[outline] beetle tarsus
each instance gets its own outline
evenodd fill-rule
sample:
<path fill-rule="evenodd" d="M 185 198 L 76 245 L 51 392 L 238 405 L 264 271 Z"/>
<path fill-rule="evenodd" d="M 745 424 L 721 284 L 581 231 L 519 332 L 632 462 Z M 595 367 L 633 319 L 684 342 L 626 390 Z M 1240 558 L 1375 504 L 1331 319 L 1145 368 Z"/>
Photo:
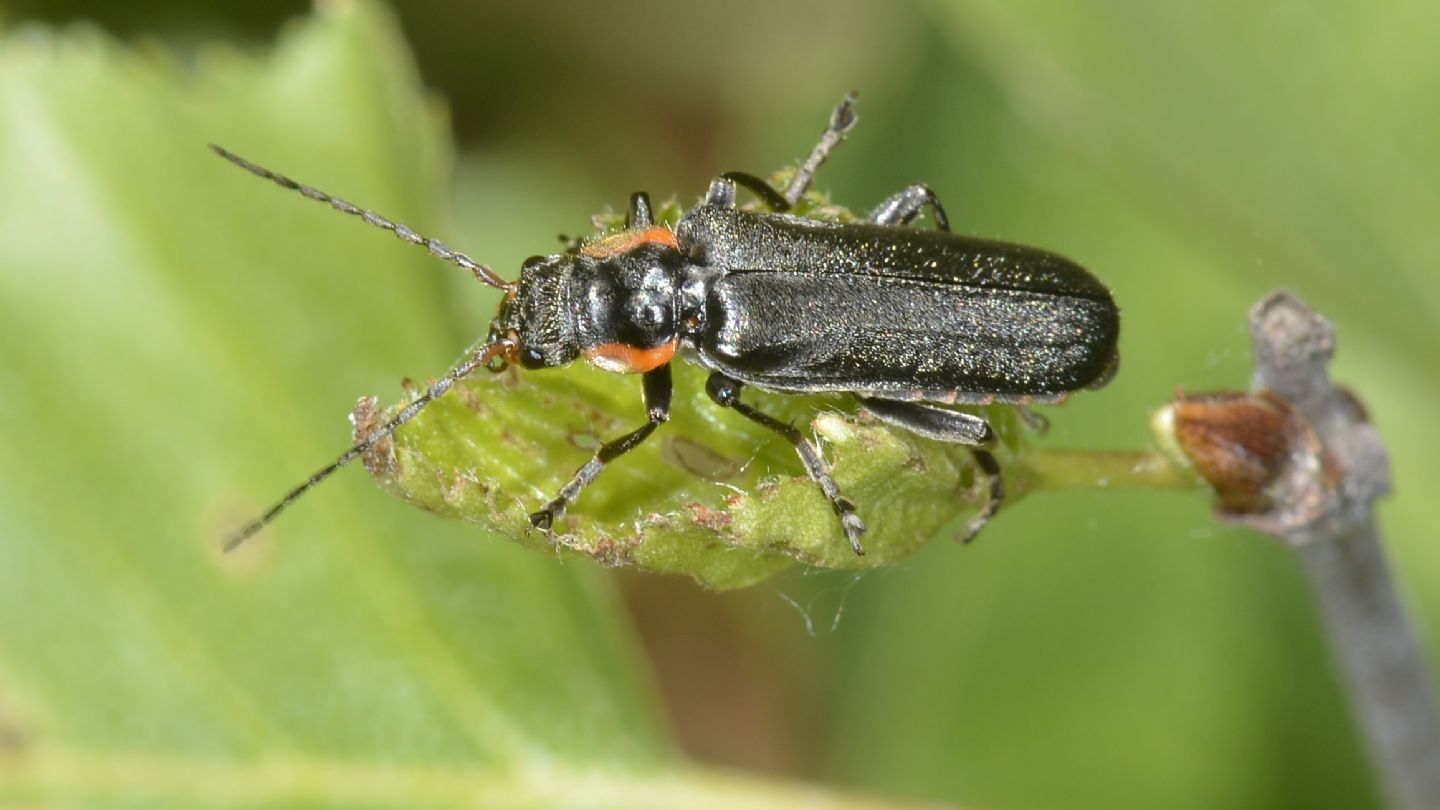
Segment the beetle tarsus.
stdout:
<path fill-rule="evenodd" d="M 1021 419 L 1029 429 L 1040 435 L 1043 435 L 1048 432 L 1050 425 L 1048 418 L 1028 407 L 1023 405 L 1018 405 L 1017 411 Z"/>
<path fill-rule="evenodd" d="M 863 521 L 854 511 L 853 503 L 847 498 L 840 498 L 844 505 L 844 511 L 839 512 L 842 527 L 855 555 L 859 557 L 865 556 L 865 551 L 859 539 L 866 533 L 866 527 Z"/>
<path fill-rule="evenodd" d="M 602 445 L 559 492 L 556 497 L 530 516 L 531 527 L 549 532 L 555 521 L 562 517 L 569 506 L 575 502 L 581 491 L 598 477 L 605 465 L 643 443 L 659 425 L 668 421 L 673 389 L 671 373 L 668 364 L 644 373 L 642 380 L 642 389 L 648 420 L 646 424 L 631 432 Z"/>
<path fill-rule="evenodd" d="M 995 444 L 995 435 L 989 423 L 982 417 L 962 411 L 956 411 L 920 402 L 899 401 L 873 397 L 861 397 L 861 406 L 875 417 L 920 436 L 953 444 L 970 445 L 975 458 L 977 475 L 983 474 L 988 480 L 988 493 L 985 501 L 956 538 L 961 543 L 970 543 L 999 509 L 1004 497 L 1003 479 L 1000 466 L 992 453 L 983 448 Z"/>
<path fill-rule="evenodd" d="M 857 96 L 857 92 L 851 91 L 834 110 L 826 130 L 805 160 L 801 163 L 786 189 L 780 196 L 788 203 L 787 208 L 795 205 L 809 188 L 817 171 L 826 161 L 833 150 L 840 145 L 859 119 L 853 109 Z"/>
<path fill-rule="evenodd" d="M 989 487 L 988 496 L 985 502 L 970 519 L 961 533 L 956 536 L 956 540 L 963 544 L 969 544 L 975 539 L 983 528 L 998 511 L 1004 499 L 1004 487 L 999 465 L 993 454 L 984 449 L 972 448 L 978 471 L 988 477 Z"/>
<path fill-rule="evenodd" d="M 717 372 L 710 375 L 706 385 L 707 394 L 717 405 L 733 409 L 749 419 L 779 434 L 792 444 L 809 476 L 820 488 L 831 504 L 853 549 L 858 556 L 864 556 L 864 551 L 859 539 L 865 532 L 864 522 L 856 515 L 853 502 L 843 496 L 815 446 L 793 425 L 775 418 L 741 402 L 738 396 L 744 384 Z"/>
<path fill-rule="evenodd" d="M 557 507 L 553 500 L 539 511 L 532 513 L 529 517 L 529 522 L 532 529 L 547 533 L 551 531 L 554 521 L 563 511 L 563 503 Z"/>
<path fill-rule="evenodd" d="M 605 462 L 599 458 L 599 453 L 580 468 L 572 479 L 562 488 L 554 499 L 547 503 L 538 511 L 530 515 L 531 526 L 548 534 L 552 529 L 555 521 L 562 517 L 570 504 L 574 502 L 582 489 L 597 477 Z M 621 440 L 629 438 L 635 434 L 629 434 Z"/>
<path fill-rule="evenodd" d="M 922 211 L 929 207 L 935 228 L 943 232 L 950 232 L 949 221 L 944 209 L 937 196 L 930 187 L 924 184 L 914 184 L 884 200 L 867 216 L 867 221 L 874 224 L 902 226 L 911 224 Z"/>
<path fill-rule="evenodd" d="M 745 172 L 735 171 L 723 173 L 720 178 L 751 191 L 772 211 L 782 213 L 794 207 L 808 190 L 818 169 L 824 164 L 833 150 L 839 146 L 858 120 L 853 108 L 857 94 L 851 91 L 833 111 L 828 127 L 805 160 L 797 167 L 796 172 L 784 191 L 780 191 L 758 176 Z M 727 208 L 733 204 L 733 184 L 727 199 L 723 194 L 717 198 L 714 184 L 706 198 L 707 204 L 720 204 Z M 943 220 L 944 216 L 933 196 L 926 187 L 926 192 L 937 209 L 937 221 Z"/>

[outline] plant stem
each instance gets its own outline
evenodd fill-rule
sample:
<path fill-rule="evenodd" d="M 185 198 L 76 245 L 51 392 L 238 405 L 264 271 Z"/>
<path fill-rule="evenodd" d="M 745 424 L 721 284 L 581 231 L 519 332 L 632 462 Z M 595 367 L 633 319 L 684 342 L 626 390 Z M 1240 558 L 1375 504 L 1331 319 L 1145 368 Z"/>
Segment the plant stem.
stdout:
<path fill-rule="evenodd" d="M 1401 604 L 1374 523 L 1315 539 L 1297 549 L 1317 598 L 1332 647 L 1345 678 L 1358 724 L 1369 742 L 1371 757 L 1387 793 L 1397 807 L 1416 810 L 1440 806 L 1440 726 L 1425 664 Z"/>
<path fill-rule="evenodd" d="M 1265 513 L 1232 517 L 1237 521 L 1265 532 L 1296 549 L 1315 592 L 1334 655 L 1344 675 L 1352 705 L 1385 796 L 1394 807 L 1412 810 L 1440 808 L 1440 721 L 1420 645 L 1405 614 L 1384 554 L 1372 510 L 1376 500 L 1389 492 L 1389 464 L 1384 444 L 1353 395 L 1332 385 L 1327 370 L 1336 343 L 1333 325 L 1294 296 L 1277 292 L 1258 303 L 1249 316 L 1256 363 L 1251 392 L 1274 399 L 1278 397 L 1303 416 L 1305 426 L 1288 458 L 1312 458 L 1311 464 L 1295 464 L 1273 485 L 1274 507 Z"/>
<path fill-rule="evenodd" d="M 1023 478 L 1026 490 L 1093 489 L 1118 488 L 1187 491 L 1204 487 L 1203 480 L 1162 453 L 1155 451 L 1110 451 L 1054 450 L 1031 448 L 1026 450 L 1021 460 L 1022 470 L 1014 477 Z"/>

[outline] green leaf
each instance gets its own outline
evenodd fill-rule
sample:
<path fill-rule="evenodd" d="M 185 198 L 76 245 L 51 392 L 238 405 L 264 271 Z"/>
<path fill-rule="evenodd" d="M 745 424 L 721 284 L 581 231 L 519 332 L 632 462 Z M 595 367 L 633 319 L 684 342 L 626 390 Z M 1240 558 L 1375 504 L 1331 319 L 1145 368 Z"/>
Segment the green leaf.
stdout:
<path fill-rule="evenodd" d="M 369 4 L 329 3 L 263 58 L 210 45 L 182 60 L 156 48 L 132 51 L 89 29 L 10 31 L 0 46 L 0 412 L 0 667 L 0 804 L 7 806 L 393 806 L 397 807 L 734 806 L 799 799 L 843 803 L 813 790 L 694 770 L 677 759 L 611 585 L 594 567 L 567 565 L 397 505 L 358 474 L 335 482 L 234 555 L 219 553 L 220 536 L 349 440 L 339 419 L 356 392 L 399 369 L 444 366 L 455 346 L 439 317 L 446 288 L 431 257 L 323 209 L 259 184 L 205 149 L 212 140 L 433 232 L 442 182 L 450 166 L 442 110 L 419 94 L 416 73 L 389 17 Z"/>
<path fill-rule="evenodd" d="M 322 494 L 265 542 L 230 557 L 218 552 L 220 533 L 346 438 L 341 430 L 317 431 L 313 403 L 341 404 L 374 367 L 445 356 L 444 335 L 427 322 L 376 331 L 389 306 L 423 311 L 434 304 L 430 262 L 401 245 L 367 243 L 353 226 L 315 206 L 294 208 L 207 152 L 212 138 L 282 166 L 301 166 L 422 225 L 433 224 L 437 184 L 447 165 L 442 116 L 417 94 L 415 73 L 383 14 L 342 5 L 293 30 L 267 62 L 221 48 L 199 52 L 193 72 L 159 53 L 130 53 L 92 31 L 12 33 L 0 55 L 0 243 L 3 247 L 4 406 L 13 429 L 4 432 L 0 557 L 0 719 L 63 801 L 83 794 L 89 775 L 43 764 L 130 757 L 162 771 L 275 758 L 297 768 L 371 755 L 392 763 L 466 763 L 497 774 L 540 756 L 639 768 L 669 756 L 610 591 L 590 575 L 450 531 L 416 525 L 351 485 Z M 360 290 L 354 275 L 389 263 Z"/>
<path fill-rule="evenodd" d="M 640 426 L 640 381 L 584 367 L 467 380 L 397 433 L 393 449 L 370 455 L 370 470 L 389 491 L 437 514 L 471 520 L 544 552 L 560 547 L 606 564 L 688 575 L 710 588 L 724 589 L 751 585 L 795 563 L 828 568 L 872 567 L 907 557 L 986 494 L 987 482 L 976 478 L 968 449 L 926 440 L 838 409 L 854 407 L 838 400 L 787 397 L 746 391 L 746 399 L 766 412 L 810 427 L 822 442 L 838 485 L 855 503 L 867 526 L 864 557 L 856 556 L 827 500 L 802 470 L 790 443 L 736 414 L 718 410 L 706 396 L 704 371 L 681 363 L 675 369 L 677 396 L 670 421 L 658 436 L 607 467 L 551 536 L 526 531 L 529 513 L 554 494 L 601 442 Z M 362 409 L 356 423 L 367 430 L 385 419 Z"/>
<path fill-rule="evenodd" d="M 395 369 L 444 366 L 457 345 L 444 317 L 451 283 L 425 253 L 255 181 L 204 148 L 212 140 L 435 234 L 449 158 L 442 111 L 420 94 L 414 68 L 388 16 L 369 3 L 329 3 L 262 58 L 210 45 L 182 60 L 160 49 L 132 51 L 89 29 L 11 31 L 0 43 L 0 413 L 0 654 L 0 805 L 113 807 L 625 807 L 882 806 L 804 786 L 693 768 L 675 752 L 611 582 L 595 566 L 569 565 L 382 498 L 361 474 L 336 480 L 233 555 L 220 553 L 221 536 L 347 441 L 340 405 Z M 313 407 L 332 402 L 329 430 Z"/>

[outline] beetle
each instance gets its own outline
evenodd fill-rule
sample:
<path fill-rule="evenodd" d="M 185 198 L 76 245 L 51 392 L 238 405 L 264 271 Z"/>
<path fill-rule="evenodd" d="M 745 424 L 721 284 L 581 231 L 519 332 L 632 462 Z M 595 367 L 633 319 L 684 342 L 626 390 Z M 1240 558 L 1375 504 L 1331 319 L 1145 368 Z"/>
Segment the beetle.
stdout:
<path fill-rule="evenodd" d="M 391 418 L 226 540 L 227 551 L 265 526 L 302 494 L 387 437 L 460 380 L 481 367 L 496 373 L 513 364 L 531 370 L 565 366 L 582 358 L 604 371 L 641 375 L 646 423 L 600 446 L 557 495 L 530 516 L 531 527 L 548 532 L 606 465 L 645 441 L 669 418 L 672 395 L 670 363 L 679 356 L 710 371 L 705 390 L 711 400 L 777 433 L 794 447 L 807 474 L 827 497 L 855 554 L 863 555 L 864 522 L 833 480 L 816 446 L 796 428 L 741 401 L 744 386 L 789 394 L 849 393 L 875 418 L 925 437 L 968 446 L 989 482 L 989 497 L 964 531 L 972 539 L 1003 501 L 1001 469 L 990 451 L 996 436 L 985 418 L 946 406 L 1015 403 L 1030 422 L 1028 404 L 1063 402 L 1072 391 L 1103 386 L 1116 371 L 1119 312 L 1108 289 L 1079 265 L 1045 250 L 953 234 L 941 202 L 926 184 L 913 184 L 881 202 L 862 223 L 824 222 L 787 214 L 807 191 L 817 170 L 856 122 L 853 92 L 835 109 L 824 134 L 783 190 L 744 172 L 726 172 L 712 182 L 702 200 L 671 228 L 656 222 L 646 193 L 631 195 L 623 230 L 524 261 L 518 281 L 507 281 L 473 259 L 377 214 L 263 168 L 213 144 L 215 153 L 261 177 L 352 214 L 473 273 L 504 294 L 484 344 Z M 737 208 L 737 187 L 753 192 L 767 211 Z M 908 227 L 927 211 L 934 229 Z"/>

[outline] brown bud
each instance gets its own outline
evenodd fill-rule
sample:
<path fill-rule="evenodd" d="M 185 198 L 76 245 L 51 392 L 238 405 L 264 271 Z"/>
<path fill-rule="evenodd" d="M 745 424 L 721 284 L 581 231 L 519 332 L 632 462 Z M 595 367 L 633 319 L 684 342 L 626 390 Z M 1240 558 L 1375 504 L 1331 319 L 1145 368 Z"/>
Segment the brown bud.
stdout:
<path fill-rule="evenodd" d="M 1172 404 L 1173 414 L 1172 428 L 1176 444 L 1195 468 L 1215 488 L 1221 510 L 1228 513 L 1251 514 L 1267 510 L 1273 501 L 1267 489 L 1280 475 L 1289 457 L 1297 430 L 1294 411 L 1275 398 L 1253 396 L 1232 392 L 1180 397 Z"/>

